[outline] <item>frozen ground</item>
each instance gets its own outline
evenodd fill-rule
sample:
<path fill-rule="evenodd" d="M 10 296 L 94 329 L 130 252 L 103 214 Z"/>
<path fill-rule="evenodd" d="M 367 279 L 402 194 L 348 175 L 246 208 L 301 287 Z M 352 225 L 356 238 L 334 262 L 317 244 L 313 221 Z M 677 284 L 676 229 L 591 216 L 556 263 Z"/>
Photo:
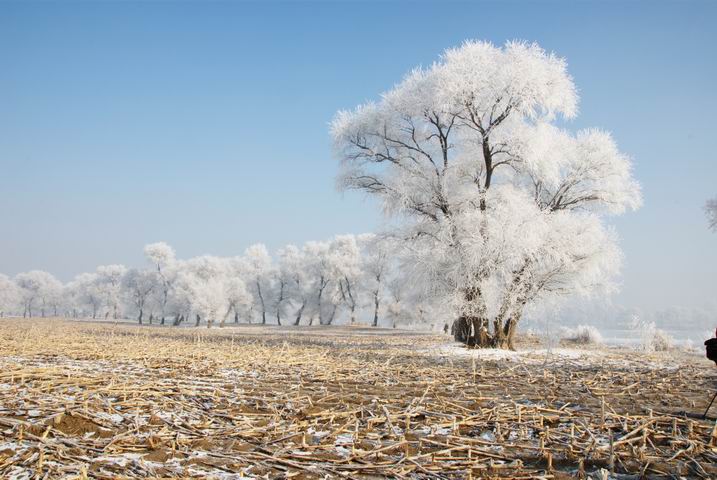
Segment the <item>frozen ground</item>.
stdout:
<path fill-rule="evenodd" d="M 316 330 L 283 328 L 169 329 L 56 321 L 0 320 L 0 478 L 310 478 L 543 478 L 568 479 L 582 475 L 596 479 L 612 469 L 616 478 L 637 478 L 643 471 L 651 478 L 716 478 L 717 455 L 714 422 L 688 418 L 683 411 L 703 412 L 715 375 L 715 367 L 696 355 L 637 352 L 626 348 L 548 349 L 529 341 L 519 344 L 519 352 L 464 349 L 445 336 L 343 327 Z"/>

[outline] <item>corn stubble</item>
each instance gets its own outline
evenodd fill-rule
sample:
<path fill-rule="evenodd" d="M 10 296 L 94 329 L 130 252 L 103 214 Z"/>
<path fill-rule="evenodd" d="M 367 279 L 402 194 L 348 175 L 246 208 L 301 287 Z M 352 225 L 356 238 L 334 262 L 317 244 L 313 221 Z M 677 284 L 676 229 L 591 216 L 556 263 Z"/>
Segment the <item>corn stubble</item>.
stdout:
<path fill-rule="evenodd" d="M 437 355 L 434 345 L 446 342 L 445 337 L 413 334 L 370 335 L 358 329 L 304 330 L 293 333 L 271 329 L 164 329 L 51 320 L 1 320 L 0 335 L 0 477 L 5 478 L 352 478 L 639 478 L 717 477 L 717 432 L 714 421 L 685 418 L 678 410 L 704 411 L 713 374 L 706 362 L 681 354 L 666 363 L 662 357 L 610 349 L 584 358 L 536 357 L 531 361 L 486 360 Z"/>

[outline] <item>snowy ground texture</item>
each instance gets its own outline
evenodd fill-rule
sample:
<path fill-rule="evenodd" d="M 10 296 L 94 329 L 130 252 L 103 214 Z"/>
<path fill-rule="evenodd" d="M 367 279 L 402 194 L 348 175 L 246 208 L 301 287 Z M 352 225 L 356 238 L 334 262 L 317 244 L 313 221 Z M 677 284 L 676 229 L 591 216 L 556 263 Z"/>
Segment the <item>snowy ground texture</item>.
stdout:
<path fill-rule="evenodd" d="M 714 421 L 689 418 L 682 412 L 703 412 L 711 396 L 717 369 L 701 357 L 677 351 L 646 354 L 623 348 L 549 348 L 533 343 L 522 344 L 518 352 L 466 349 L 442 336 L 380 330 L 339 328 L 293 331 L 278 328 L 162 329 L 91 324 L 56 320 L 0 320 L 0 478 L 326 478 L 573 478 L 581 476 L 592 478 L 717 478 L 717 432 Z"/>

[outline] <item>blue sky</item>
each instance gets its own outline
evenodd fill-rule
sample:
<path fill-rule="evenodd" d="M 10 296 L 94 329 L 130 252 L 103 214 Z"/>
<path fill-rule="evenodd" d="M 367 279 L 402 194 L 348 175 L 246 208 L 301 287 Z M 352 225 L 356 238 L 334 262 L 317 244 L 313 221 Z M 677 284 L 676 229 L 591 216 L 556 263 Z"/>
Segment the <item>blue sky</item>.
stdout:
<path fill-rule="evenodd" d="M 375 204 L 356 193 L 338 194 L 334 182 L 337 165 L 331 154 L 327 126 L 335 112 L 373 98 L 396 83 L 412 67 L 434 61 L 443 50 L 472 37 L 501 44 L 510 39 L 535 41 L 566 58 L 581 95 L 581 113 L 569 128 L 600 127 L 612 131 L 622 149 L 634 158 L 636 175 L 644 189 L 645 207 L 614 221 L 625 253 L 623 288 L 616 301 L 632 307 L 658 308 L 670 305 L 702 306 L 714 301 L 717 282 L 717 234 L 709 233 L 701 205 L 717 193 L 716 131 L 717 3 L 713 2 L 370 2 L 179 2 L 130 3 L 0 2 L 0 272 L 12 275 L 28 269 L 47 269 L 63 280 L 106 263 L 142 264 L 142 245 L 161 239 L 173 244 L 182 258 L 200 254 L 235 255 L 254 242 L 265 242 L 271 249 L 339 233 L 371 231 L 381 224 Z"/>

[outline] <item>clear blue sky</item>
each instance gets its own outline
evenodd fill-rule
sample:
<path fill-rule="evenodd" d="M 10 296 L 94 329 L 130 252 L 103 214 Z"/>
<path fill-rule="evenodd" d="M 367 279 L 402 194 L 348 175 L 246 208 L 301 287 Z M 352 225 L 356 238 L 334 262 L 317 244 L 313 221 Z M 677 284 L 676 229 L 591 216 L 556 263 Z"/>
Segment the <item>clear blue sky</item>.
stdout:
<path fill-rule="evenodd" d="M 717 94 L 717 2 L 385 2 L 358 3 L 192 2 L 112 3 L 0 2 L 0 272 L 12 275 L 27 269 L 44 268 L 64 280 L 105 263 L 142 264 L 142 245 L 161 239 L 173 244 L 182 258 L 205 253 L 233 255 L 259 240 L 273 249 L 286 243 L 325 238 L 335 233 L 370 231 L 381 223 L 376 207 L 358 194 L 339 194 L 333 182 L 337 167 L 330 150 L 327 125 L 337 109 L 350 108 L 393 86 L 411 67 L 432 62 L 445 49 L 472 37 L 500 44 L 509 39 L 533 40 L 565 57 L 581 93 L 581 114 L 570 127 L 598 126 L 612 131 L 623 150 L 633 156 L 645 198 L 645 208 L 615 221 L 626 257 L 620 302 L 630 306 L 703 305 L 717 296 L 717 234 L 709 233 L 701 205 L 717 192 Z"/>

